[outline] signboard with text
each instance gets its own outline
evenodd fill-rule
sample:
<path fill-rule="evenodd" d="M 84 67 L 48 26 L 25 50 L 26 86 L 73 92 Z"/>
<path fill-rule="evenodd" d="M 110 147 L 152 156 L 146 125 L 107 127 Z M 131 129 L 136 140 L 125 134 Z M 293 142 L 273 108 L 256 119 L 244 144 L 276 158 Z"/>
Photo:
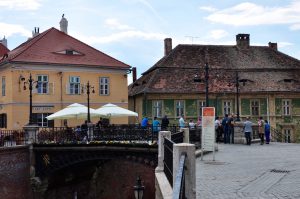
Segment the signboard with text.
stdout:
<path fill-rule="evenodd" d="M 209 151 L 214 151 L 215 135 L 215 124 L 214 126 L 215 118 L 215 108 L 213 107 L 203 107 L 202 110 L 202 150 Z"/>

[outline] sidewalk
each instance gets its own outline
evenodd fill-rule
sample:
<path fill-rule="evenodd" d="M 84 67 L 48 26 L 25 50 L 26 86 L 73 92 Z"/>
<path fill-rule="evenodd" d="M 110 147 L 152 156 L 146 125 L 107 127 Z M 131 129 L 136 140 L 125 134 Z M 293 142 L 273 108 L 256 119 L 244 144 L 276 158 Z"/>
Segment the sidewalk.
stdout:
<path fill-rule="evenodd" d="M 300 144 L 272 143 L 268 145 L 252 144 L 252 146 L 236 144 L 232 145 L 228 144 L 219 144 L 218 150 L 215 154 L 215 161 L 212 161 L 213 158 L 212 153 L 206 154 L 202 162 L 200 156 L 196 160 L 196 175 L 197 199 L 237 199 L 241 198 L 250 199 L 300 199 Z"/>

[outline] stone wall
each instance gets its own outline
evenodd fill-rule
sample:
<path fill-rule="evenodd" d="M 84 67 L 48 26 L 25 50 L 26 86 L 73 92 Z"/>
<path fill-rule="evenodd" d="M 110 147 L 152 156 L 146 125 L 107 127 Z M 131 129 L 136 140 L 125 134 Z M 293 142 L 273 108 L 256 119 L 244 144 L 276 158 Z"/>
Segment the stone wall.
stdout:
<path fill-rule="evenodd" d="M 31 198 L 30 175 L 29 147 L 25 146 L 17 146 L 13 147 L 0 147 L 0 199 L 26 199 Z"/>

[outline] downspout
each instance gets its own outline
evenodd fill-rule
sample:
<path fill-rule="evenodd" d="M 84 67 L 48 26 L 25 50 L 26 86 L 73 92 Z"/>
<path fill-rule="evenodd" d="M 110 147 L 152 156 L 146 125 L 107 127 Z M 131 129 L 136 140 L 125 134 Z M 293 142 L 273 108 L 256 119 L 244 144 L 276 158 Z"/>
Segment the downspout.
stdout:
<path fill-rule="evenodd" d="M 61 72 L 59 72 L 60 78 L 60 88 L 61 86 L 60 91 L 60 104 L 61 108 L 60 108 L 62 111 L 63 107 L 63 82 L 62 84 L 63 80 L 63 73 Z M 63 126 L 63 120 L 61 120 L 61 126 Z"/>
<path fill-rule="evenodd" d="M 270 122 L 270 118 L 269 107 L 269 93 L 267 93 L 267 118 L 270 126 L 271 126 Z"/>

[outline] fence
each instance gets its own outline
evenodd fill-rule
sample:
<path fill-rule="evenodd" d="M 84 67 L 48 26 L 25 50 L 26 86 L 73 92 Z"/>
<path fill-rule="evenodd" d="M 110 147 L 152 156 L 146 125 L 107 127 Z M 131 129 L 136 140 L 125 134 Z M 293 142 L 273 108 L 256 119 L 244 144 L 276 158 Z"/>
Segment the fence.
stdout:
<path fill-rule="evenodd" d="M 21 130 L 1 130 L 0 133 L 0 146 L 8 147 L 9 146 L 24 145 L 25 143 L 26 138 L 25 137 L 25 131 Z"/>

